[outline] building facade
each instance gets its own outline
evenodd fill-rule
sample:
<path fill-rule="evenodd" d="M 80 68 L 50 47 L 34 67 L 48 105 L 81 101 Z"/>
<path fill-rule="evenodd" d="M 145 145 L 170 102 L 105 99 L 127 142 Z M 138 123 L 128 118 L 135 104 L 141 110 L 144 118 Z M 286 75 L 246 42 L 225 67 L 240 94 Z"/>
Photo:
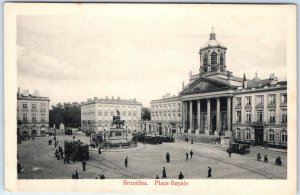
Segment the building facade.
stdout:
<path fill-rule="evenodd" d="M 49 97 L 43 97 L 39 96 L 39 93 L 36 89 L 31 95 L 28 90 L 24 90 L 22 94 L 19 87 L 17 95 L 17 134 L 20 136 L 33 136 L 31 135 L 40 136 L 44 136 L 48 132 L 49 124 L 49 101 L 50 101 Z"/>
<path fill-rule="evenodd" d="M 110 98 L 106 97 L 107 98 L 99 98 L 95 97 L 94 99 L 87 99 L 87 101 L 81 103 L 81 128 L 83 131 L 90 130 L 94 132 L 107 131 L 112 125 L 113 115 L 116 115 L 116 110 L 119 110 L 120 114 L 121 120 L 125 120 L 125 127 L 129 130 L 135 130 L 139 127 L 138 123 L 141 119 L 141 110 L 142 104 L 135 99 L 131 100 L 125 100 L 118 97 L 116 100 L 114 97 Z"/>
<path fill-rule="evenodd" d="M 178 96 L 167 99 L 154 100 L 151 102 L 152 108 L 152 121 L 164 119 L 165 114 L 169 117 L 168 113 L 160 112 L 164 115 L 159 115 L 159 110 L 156 106 L 172 104 L 173 99 L 178 105 L 181 104 L 180 115 L 182 117 L 176 119 L 184 133 L 195 134 L 205 134 L 225 137 L 233 139 L 238 142 L 246 142 L 258 145 L 267 144 L 269 145 L 286 147 L 287 139 L 287 81 L 279 82 L 277 78 L 272 73 L 268 79 L 261 79 L 256 75 L 251 79 L 246 79 L 245 73 L 243 78 L 234 76 L 233 73 L 227 70 L 226 57 L 227 48 L 220 42 L 216 39 L 216 34 L 212 31 L 208 40 L 199 51 L 200 63 L 199 73 L 194 75 L 190 75 L 189 83 L 180 91 Z M 176 132 L 183 132 L 177 130 Z"/>
<path fill-rule="evenodd" d="M 170 98 L 170 94 L 166 94 L 162 99 L 156 100 L 152 100 L 150 104 L 151 106 L 151 117 L 150 128 L 147 128 L 151 131 L 158 132 L 159 134 L 166 133 L 174 133 L 183 131 L 182 128 L 182 115 L 181 111 L 182 107 L 181 101 L 179 100 L 177 96 L 171 97 Z"/>

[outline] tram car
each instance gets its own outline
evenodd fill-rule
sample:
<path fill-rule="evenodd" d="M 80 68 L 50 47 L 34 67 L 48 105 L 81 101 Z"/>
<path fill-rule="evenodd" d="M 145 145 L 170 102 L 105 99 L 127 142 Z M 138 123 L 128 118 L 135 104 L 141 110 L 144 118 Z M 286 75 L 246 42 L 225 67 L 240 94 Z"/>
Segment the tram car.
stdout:
<path fill-rule="evenodd" d="M 88 160 L 89 158 L 89 146 L 78 140 L 79 141 L 65 141 L 64 144 L 64 149 L 66 158 L 69 159 L 74 162 L 77 161 Z"/>
<path fill-rule="evenodd" d="M 250 152 L 250 145 L 248 144 L 243 144 L 235 143 L 231 145 L 228 149 L 230 149 L 232 153 L 245 154 L 251 153 Z"/>

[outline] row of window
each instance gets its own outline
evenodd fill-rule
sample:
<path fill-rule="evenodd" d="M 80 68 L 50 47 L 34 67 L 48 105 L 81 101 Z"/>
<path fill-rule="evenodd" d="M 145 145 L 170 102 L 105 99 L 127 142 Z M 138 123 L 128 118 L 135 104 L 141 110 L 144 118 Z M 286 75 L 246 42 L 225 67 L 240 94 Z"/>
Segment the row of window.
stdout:
<path fill-rule="evenodd" d="M 217 54 L 214 50 L 211 54 L 211 65 L 217 65 Z M 208 65 L 208 55 L 206 52 L 203 57 L 203 65 L 206 66 Z M 223 53 L 220 53 L 220 65 L 224 65 L 224 58 Z"/>
<path fill-rule="evenodd" d="M 30 119 L 33 121 L 37 121 L 37 114 L 33 113 L 31 115 L 32 118 Z M 23 121 L 28 121 L 28 114 L 27 113 L 23 113 Z M 40 119 L 41 117 L 41 121 L 45 121 L 45 114 L 42 113 L 40 116 L 41 116 Z"/>
<path fill-rule="evenodd" d="M 266 139 L 267 137 L 266 141 L 271 142 L 275 142 L 275 131 L 273 129 L 269 129 L 267 132 Z M 287 143 L 287 131 L 285 130 L 281 130 L 280 133 L 280 137 L 279 139 L 280 143 Z M 250 129 L 246 129 L 244 132 L 244 139 L 246 140 L 248 140 L 255 139 L 251 137 L 251 133 Z M 241 139 L 242 136 L 240 135 L 242 134 L 240 129 L 238 127 L 235 131 L 235 135 L 236 139 Z"/>
<path fill-rule="evenodd" d="M 162 115 L 152 114 L 152 120 L 175 120 L 180 119 L 181 114 L 168 114 L 168 115 L 166 114 Z M 177 115 L 177 119 L 176 117 Z"/>
<path fill-rule="evenodd" d="M 268 95 L 268 105 L 275 105 L 276 103 L 276 95 L 274 94 L 270 94 L 272 95 Z M 264 96 L 262 95 L 258 95 L 256 96 L 255 97 L 256 105 L 263 105 L 264 103 Z M 252 104 L 252 97 L 250 96 L 246 96 L 245 99 L 245 105 L 247 106 L 251 106 Z M 287 94 L 281 94 L 280 102 L 283 104 L 287 104 Z M 236 97 L 236 106 L 241 106 L 242 102 L 242 98 L 240 97 Z"/>
<path fill-rule="evenodd" d="M 99 111 L 99 109 L 102 110 L 111 110 L 115 111 L 117 109 L 120 111 L 126 109 L 134 109 L 132 110 L 137 111 L 137 106 L 133 106 L 129 105 L 130 106 L 122 105 L 124 106 L 119 105 L 121 106 L 111 105 L 97 105 L 98 109 Z M 95 110 L 95 105 L 91 105 L 87 106 L 81 107 L 82 110 Z"/>
<path fill-rule="evenodd" d="M 130 115 L 135 116 L 137 116 L 137 112 L 132 112 L 134 113 L 130 112 L 125 113 L 127 112 L 122 112 L 121 117 L 122 118 L 125 116 L 132 116 Z M 112 116 L 116 113 L 113 112 L 109 112 L 111 113 L 106 112 L 102 113 L 103 112 L 98 112 L 97 115 L 99 116 L 103 116 L 101 115 L 106 116 Z M 82 116 L 94 116 L 95 114 L 95 112 L 84 112 L 83 111 Z"/>
<path fill-rule="evenodd" d="M 268 122 L 271 123 L 275 123 L 276 121 L 276 114 L 275 110 L 269 110 L 268 113 Z M 281 123 L 287 123 L 287 110 L 285 109 L 281 109 Z M 256 111 L 256 115 L 257 119 L 256 122 L 263 122 L 263 112 L 262 110 L 258 110 Z M 250 111 L 246 111 L 246 116 L 245 121 L 247 122 L 251 122 L 252 120 L 252 112 Z M 243 120 L 242 119 L 241 111 L 236 111 L 236 122 L 239 123 Z"/>
<path fill-rule="evenodd" d="M 176 104 L 172 104 L 156 105 L 152 105 L 151 107 L 152 111 L 161 110 L 176 110 L 174 109 L 180 110 L 181 108 L 180 103 Z"/>
<path fill-rule="evenodd" d="M 29 109 L 29 105 L 31 105 L 31 110 L 37 110 L 38 109 L 38 105 L 37 104 L 39 103 L 30 103 L 32 104 L 28 103 L 22 103 L 22 109 L 27 110 Z M 40 109 L 42 110 L 46 110 L 46 102 L 40 102 Z"/>

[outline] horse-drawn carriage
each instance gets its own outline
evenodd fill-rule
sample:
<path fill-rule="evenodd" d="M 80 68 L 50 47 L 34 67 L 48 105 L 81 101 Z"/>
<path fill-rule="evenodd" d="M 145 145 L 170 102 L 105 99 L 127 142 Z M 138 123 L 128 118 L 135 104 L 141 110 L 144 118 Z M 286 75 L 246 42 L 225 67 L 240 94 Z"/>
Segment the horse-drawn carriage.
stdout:
<path fill-rule="evenodd" d="M 243 154 L 247 154 L 250 153 L 250 145 L 248 144 L 243 144 L 235 143 L 231 145 L 227 150 L 228 152 L 229 150 L 233 153 Z"/>

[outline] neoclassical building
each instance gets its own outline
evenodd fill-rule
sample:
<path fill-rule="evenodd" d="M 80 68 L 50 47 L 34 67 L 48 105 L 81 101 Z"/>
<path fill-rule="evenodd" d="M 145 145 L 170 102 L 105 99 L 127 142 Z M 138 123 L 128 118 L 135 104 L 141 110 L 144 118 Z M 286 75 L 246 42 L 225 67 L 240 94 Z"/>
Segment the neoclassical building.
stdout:
<path fill-rule="evenodd" d="M 139 124 L 138 123 L 141 119 L 141 110 L 142 104 L 134 99 L 127 100 L 118 98 L 113 98 L 115 97 L 110 98 L 106 97 L 107 98 L 100 98 L 94 97 L 94 99 L 89 99 L 85 102 L 81 102 L 81 128 L 83 131 L 90 130 L 95 131 L 93 132 L 108 130 L 111 126 L 113 118 L 113 115 L 116 115 L 116 110 L 119 109 L 121 119 L 125 121 L 125 127 L 129 130 L 135 130 L 139 128 Z"/>
<path fill-rule="evenodd" d="M 36 89 L 31 95 L 28 90 L 24 90 L 22 94 L 19 87 L 18 89 L 17 96 L 17 135 L 28 136 L 34 135 L 39 136 L 45 136 L 48 131 L 49 125 L 49 101 L 50 101 L 49 97 L 44 97 L 40 96 L 38 91 Z"/>
<path fill-rule="evenodd" d="M 181 104 L 181 117 L 177 118 L 179 124 L 176 132 L 182 132 L 192 134 L 203 134 L 219 136 L 233 139 L 238 142 L 245 142 L 260 145 L 267 143 L 270 145 L 286 147 L 287 139 L 287 81 L 279 81 L 272 73 L 268 79 L 261 79 L 256 75 L 251 79 L 246 79 L 245 73 L 243 78 L 233 76 L 233 73 L 227 70 L 226 57 L 227 48 L 220 42 L 216 38 L 216 34 L 212 31 L 208 40 L 199 51 L 200 61 L 200 66 L 199 73 L 194 75 L 190 75 L 189 83 L 180 91 L 178 96 L 167 99 L 153 100 L 151 103 L 152 113 L 152 117 L 157 115 L 156 107 L 161 103 L 166 105 L 171 104 L 175 100 L 178 105 Z"/>
<path fill-rule="evenodd" d="M 151 127 L 145 130 L 153 131 L 157 131 L 160 135 L 164 132 L 171 132 L 175 133 L 177 132 L 181 132 L 181 123 L 182 125 L 181 119 L 182 111 L 181 113 L 182 106 L 181 102 L 177 96 L 171 97 L 169 93 L 162 97 L 162 99 L 156 100 L 152 100 L 150 104 L 151 106 L 151 123 L 147 124 Z"/>

